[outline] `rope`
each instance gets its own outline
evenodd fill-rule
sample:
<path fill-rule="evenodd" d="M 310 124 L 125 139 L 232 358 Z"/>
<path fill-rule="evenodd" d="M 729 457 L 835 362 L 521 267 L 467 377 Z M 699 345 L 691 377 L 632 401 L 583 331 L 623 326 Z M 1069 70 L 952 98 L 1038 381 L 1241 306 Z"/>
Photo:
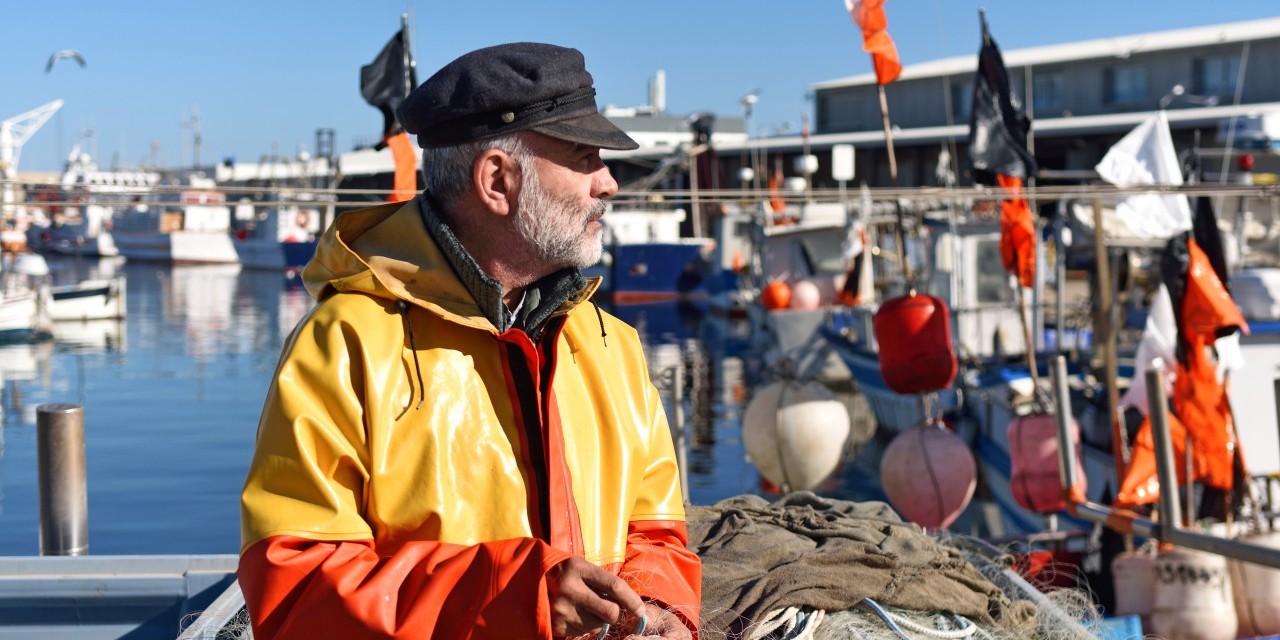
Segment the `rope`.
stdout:
<path fill-rule="evenodd" d="M 799 610 L 797 607 L 789 607 L 785 609 L 774 610 L 763 621 L 753 628 L 747 640 L 760 640 L 766 637 L 789 622 L 794 622 L 795 616 Z"/>
<path fill-rule="evenodd" d="M 952 614 L 953 618 L 965 625 L 959 629 L 951 630 L 930 629 L 903 617 L 886 610 L 873 600 L 865 597 L 859 604 L 867 608 L 884 622 L 891 631 L 904 640 L 913 640 L 903 631 L 904 627 L 918 634 L 933 638 L 952 640 L 971 637 L 978 628 L 975 624 L 965 618 Z"/>

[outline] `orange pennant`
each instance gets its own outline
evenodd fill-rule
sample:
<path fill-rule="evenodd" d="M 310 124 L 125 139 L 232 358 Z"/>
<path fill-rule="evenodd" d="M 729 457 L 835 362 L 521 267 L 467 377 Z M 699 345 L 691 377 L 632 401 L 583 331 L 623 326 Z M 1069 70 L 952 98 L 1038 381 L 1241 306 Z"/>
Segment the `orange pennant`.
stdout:
<path fill-rule="evenodd" d="M 883 85 L 891 83 L 899 77 L 902 67 L 895 44 L 887 32 L 887 19 L 883 7 L 885 0 L 845 0 L 846 7 L 854 21 L 863 32 L 863 47 L 872 57 L 878 84 Z"/>
<path fill-rule="evenodd" d="M 402 131 L 386 139 L 387 146 L 391 149 L 395 165 L 393 192 L 387 197 L 387 202 L 393 202 L 409 200 L 414 196 L 417 190 L 416 163 L 416 155 L 407 133 Z"/>
<path fill-rule="evenodd" d="M 1016 275 L 1022 287 L 1034 287 L 1035 269 L 1035 229 L 1032 215 L 1028 203 L 1022 196 L 1022 179 L 997 173 L 997 181 L 1009 197 L 1001 201 L 1001 229 L 1000 250 L 1003 264 L 1006 270 Z"/>

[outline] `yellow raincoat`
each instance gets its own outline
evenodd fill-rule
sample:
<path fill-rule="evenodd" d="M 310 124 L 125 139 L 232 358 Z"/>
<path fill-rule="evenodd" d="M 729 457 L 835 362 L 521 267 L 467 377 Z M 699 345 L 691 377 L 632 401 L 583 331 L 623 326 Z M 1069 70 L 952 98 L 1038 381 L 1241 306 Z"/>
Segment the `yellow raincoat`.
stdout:
<path fill-rule="evenodd" d="M 522 330 L 498 331 L 477 306 L 424 225 L 418 199 L 343 214 L 326 233 L 303 277 L 319 305 L 294 331 L 278 366 L 261 419 L 255 453 L 242 496 L 242 556 L 239 576 L 259 640 L 301 637 L 549 638 L 551 634 L 545 575 L 552 566 L 574 554 L 620 574 L 641 596 L 672 608 L 695 630 L 701 576 L 697 557 L 686 549 L 682 498 L 669 428 L 634 329 L 588 303 L 599 281 L 594 281 L 558 309 L 537 342 Z"/>

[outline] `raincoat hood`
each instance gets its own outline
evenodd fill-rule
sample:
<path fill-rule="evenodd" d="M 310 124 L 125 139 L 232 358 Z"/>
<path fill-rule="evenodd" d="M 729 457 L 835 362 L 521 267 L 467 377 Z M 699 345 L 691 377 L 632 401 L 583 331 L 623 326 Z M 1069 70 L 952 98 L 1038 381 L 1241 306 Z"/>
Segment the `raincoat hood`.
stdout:
<path fill-rule="evenodd" d="M 405 301 L 467 326 L 494 331 L 499 330 L 480 308 L 473 294 L 455 272 L 439 244 L 427 230 L 423 215 L 432 215 L 422 209 L 424 199 L 420 196 L 405 202 L 393 203 L 352 211 L 338 216 L 318 242 L 315 255 L 301 274 L 307 290 L 318 302 L 337 292 L 358 292 L 380 298 Z M 560 311 L 565 312 L 590 298 L 600 286 L 601 278 L 588 278 L 585 285 L 563 304 Z"/>

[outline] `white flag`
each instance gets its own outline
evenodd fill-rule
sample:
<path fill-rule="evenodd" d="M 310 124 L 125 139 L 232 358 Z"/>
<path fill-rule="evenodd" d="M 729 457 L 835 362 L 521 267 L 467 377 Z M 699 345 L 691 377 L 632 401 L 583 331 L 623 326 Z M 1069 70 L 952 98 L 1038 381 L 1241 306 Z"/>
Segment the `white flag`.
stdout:
<path fill-rule="evenodd" d="M 1120 187 L 1148 185 L 1181 185 L 1183 181 L 1179 163 L 1173 145 L 1165 111 L 1158 111 L 1155 115 L 1142 123 L 1111 148 L 1095 168 L 1103 179 Z M 1185 195 L 1149 193 L 1126 197 L 1117 206 L 1117 215 L 1135 235 L 1149 239 L 1166 239 L 1178 233 L 1190 230 L 1192 226 L 1191 210 Z"/>
<path fill-rule="evenodd" d="M 1149 410 L 1146 385 L 1146 372 L 1161 362 L 1171 364 L 1176 362 L 1177 330 L 1175 316 L 1170 294 L 1165 286 L 1161 284 L 1152 300 L 1144 329 L 1134 359 L 1135 371 L 1127 391 L 1119 401 L 1119 408 L 1132 407 L 1138 409 L 1145 415 L 1149 415 Z M 1166 369 L 1166 398 L 1172 389 L 1173 380 L 1176 375 L 1176 369 Z"/>

